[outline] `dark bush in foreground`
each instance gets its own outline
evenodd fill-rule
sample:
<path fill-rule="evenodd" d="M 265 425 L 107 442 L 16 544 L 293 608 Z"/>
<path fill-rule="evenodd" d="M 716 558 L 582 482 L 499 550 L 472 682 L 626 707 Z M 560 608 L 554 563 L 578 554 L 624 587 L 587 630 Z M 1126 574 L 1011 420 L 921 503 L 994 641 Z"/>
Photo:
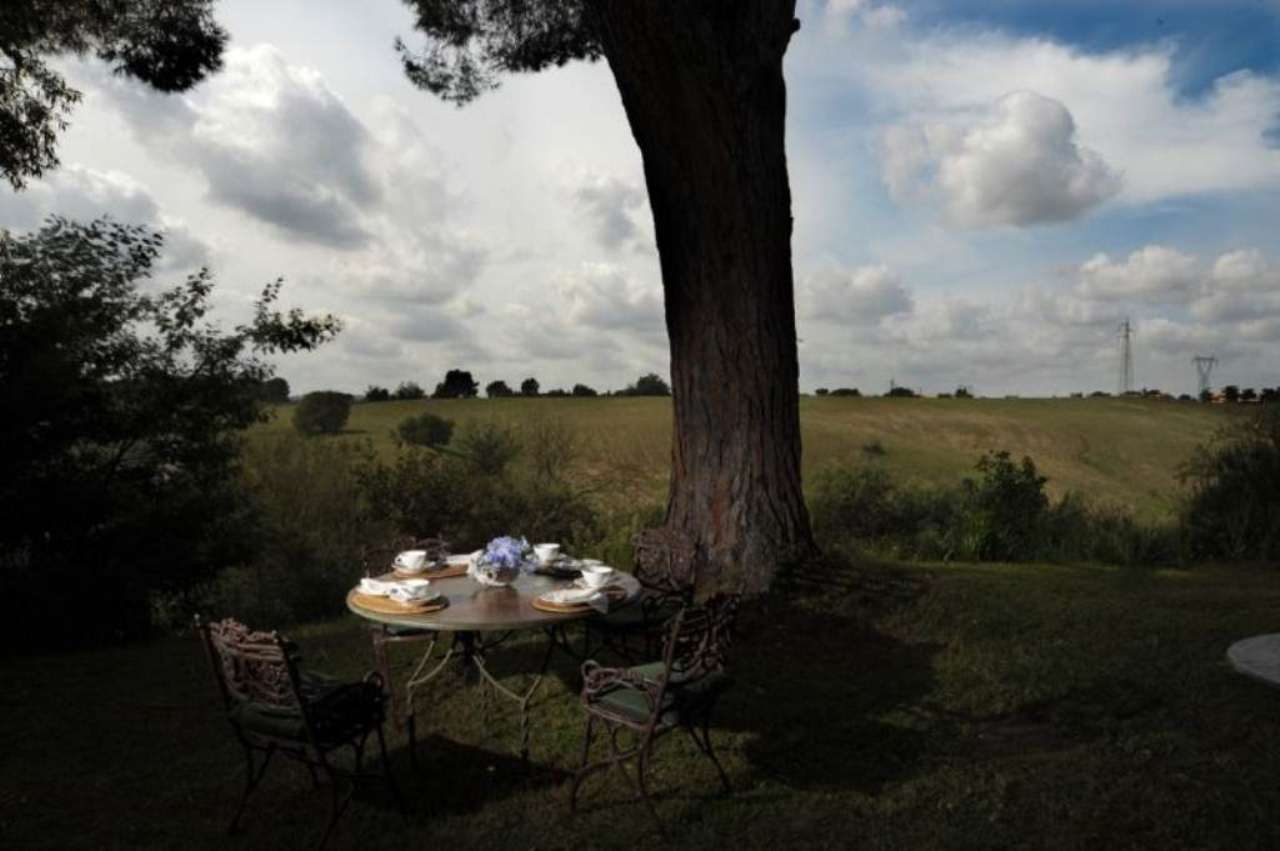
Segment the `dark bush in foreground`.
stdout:
<path fill-rule="evenodd" d="M 417 416 L 407 418 L 400 423 L 397 429 L 397 433 L 401 440 L 411 445 L 427 447 L 435 447 L 448 445 L 454 430 L 454 422 L 428 412 Z"/>
<path fill-rule="evenodd" d="M 293 420 L 294 427 L 301 433 L 310 435 L 339 433 L 345 426 L 349 417 L 352 401 L 350 394 L 333 391 L 318 391 L 304 395 L 294 413 Z"/>
<path fill-rule="evenodd" d="M 1187 547 L 1193 558 L 1212 558 L 1274 560 L 1280 558 L 1280 409 L 1268 405 L 1247 420 L 1221 431 L 1209 445 L 1201 446 L 1181 471 L 1181 478 L 1190 488 L 1181 514 Z"/>

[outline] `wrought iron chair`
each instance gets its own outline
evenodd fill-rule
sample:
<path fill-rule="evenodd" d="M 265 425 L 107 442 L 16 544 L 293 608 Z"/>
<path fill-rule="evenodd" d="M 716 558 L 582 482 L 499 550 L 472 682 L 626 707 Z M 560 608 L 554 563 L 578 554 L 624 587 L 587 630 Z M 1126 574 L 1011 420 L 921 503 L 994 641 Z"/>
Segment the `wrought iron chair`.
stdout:
<path fill-rule="evenodd" d="M 715 766 L 725 793 L 730 791 L 730 781 L 711 744 L 710 723 L 716 702 L 729 683 L 726 660 L 740 597 L 723 595 L 702 606 L 682 608 L 670 619 L 662 661 L 625 668 L 608 668 L 589 660 L 582 667 L 584 683 L 580 698 L 587 715 L 581 765 L 574 777 L 570 798 L 570 811 L 576 811 L 578 794 L 583 781 L 594 772 L 614 765 L 628 778 L 661 828 L 662 824 L 647 790 L 646 773 L 654 744 L 660 736 L 678 727 L 685 730 L 698 748 Z M 609 755 L 591 763 L 590 753 L 597 722 L 603 724 L 608 734 Z M 631 747 L 623 748 L 617 740 L 624 729 L 632 734 Z M 637 766 L 634 779 L 622 764 L 634 758 Z"/>
<path fill-rule="evenodd" d="M 208 624 L 196 616 L 195 626 L 203 641 L 234 734 L 244 749 L 246 764 L 245 785 L 228 831 L 235 831 L 252 792 L 259 785 L 272 758 L 276 753 L 306 764 L 314 784 L 319 785 L 317 770 L 324 772 L 332 787 L 331 814 L 319 843 L 322 848 L 354 792 L 355 781 L 370 774 L 364 771 L 364 749 L 370 735 L 376 735 L 384 780 L 403 814 L 404 803 L 389 767 L 383 730 L 385 699 L 383 679 L 374 671 L 360 682 L 343 682 L 301 669 L 298 648 L 275 632 L 256 632 L 232 619 Z M 349 745 L 354 751 L 354 771 L 341 767 L 330 758 L 333 751 Z M 346 795 L 340 794 L 339 777 L 348 781 Z"/>
<path fill-rule="evenodd" d="M 412 725 L 413 714 L 410 707 L 401 707 L 398 700 L 395 683 L 391 675 L 387 645 L 428 642 L 437 639 L 434 631 L 409 627 L 370 623 L 369 627 L 374 659 L 375 669 L 380 675 L 387 691 L 393 721 L 398 729 L 404 727 L 406 716 Z M 423 538 L 404 536 L 385 543 L 365 547 L 362 552 L 362 570 L 365 576 L 376 576 L 386 573 L 390 568 L 396 554 L 404 550 L 417 549 L 427 549 L 429 558 L 441 558 L 448 554 L 448 544 L 443 537 Z M 411 756 L 417 750 L 412 747 L 416 737 L 411 729 Z"/>
<path fill-rule="evenodd" d="M 585 622 L 585 642 L 584 655 L 590 656 L 593 636 L 598 637 L 600 644 L 630 662 L 659 656 L 670 618 L 678 611 L 691 603 L 695 576 L 696 548 L 691 538 L 677 531 L 660 527 L 640 531 L 634 538 L 633 573 L 643 589 L 638 603 L 604 615 L 593 617 Z"/>

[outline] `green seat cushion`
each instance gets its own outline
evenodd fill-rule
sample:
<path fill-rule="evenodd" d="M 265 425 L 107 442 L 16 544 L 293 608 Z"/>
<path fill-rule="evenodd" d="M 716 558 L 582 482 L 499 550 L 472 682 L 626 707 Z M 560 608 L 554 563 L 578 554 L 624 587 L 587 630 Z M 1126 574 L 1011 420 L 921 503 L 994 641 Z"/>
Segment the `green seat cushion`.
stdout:
<path fill-rule="evenodd" d="M 718 694 L 730 681 L 725 671 L 717 671 L 689 681 L 675 673 L 664 695 L 663 713 L 661 723 L 665 725 L 676 723 L 682 706 L 687 707 Z M 647 696 L 638 690 L 620 686 L 604 693 L 596 701 L 611 713 L 642 724 L 648 719 L 651 709 Z M 650 682 L 657 682 L 664 673 L 664 662 L 652 662 L 630 667 L 628 671 Z"/>
<path fill-rule="evenodd" d="M 322 743 L 344 738 L 353 730 L 376 723 L 383 695 L 376 684 L 364 682 L 347 683 L 316 672 L 301 672 L 300 689 Z M 301 712 L 298 708 L 244 701 L 231 709 L 230 716 L 233 722 L 249 731 L 272 737 L 305 741 L 307 736 L 305 723 Z"/>

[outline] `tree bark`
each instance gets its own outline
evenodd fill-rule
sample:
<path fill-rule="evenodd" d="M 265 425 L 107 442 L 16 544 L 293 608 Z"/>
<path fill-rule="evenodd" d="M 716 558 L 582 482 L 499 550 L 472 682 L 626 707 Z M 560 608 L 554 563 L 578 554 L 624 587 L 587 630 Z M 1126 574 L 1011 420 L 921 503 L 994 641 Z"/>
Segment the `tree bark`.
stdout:
<path fill-rule="evenodd" d="M 807 557 L 814 549 L 801 486 L 797 348 L 790 244 L 792 217 L 784 140 L 786 96 L 781 62 L 796 23 L 795 0 L 594 0 L 592 12 L 634 136 L 642 154 L 662 270 L 674 400 L 674 430 L 667 526 L 692 537 L 698 552 L 697 593 L 703 597 L 720 592 L 756 593 L 767 589 L 779 563 Z"/>

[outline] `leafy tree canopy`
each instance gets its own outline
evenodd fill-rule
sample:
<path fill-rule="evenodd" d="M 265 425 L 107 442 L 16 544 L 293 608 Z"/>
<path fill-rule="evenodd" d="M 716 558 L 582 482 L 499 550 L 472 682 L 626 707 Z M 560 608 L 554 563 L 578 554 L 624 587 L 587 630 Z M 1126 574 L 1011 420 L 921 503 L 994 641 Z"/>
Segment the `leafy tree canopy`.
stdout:
<path fill-rule="evenodd" d="M 375 385 L 369 385 L 364 395 L 365 402 L 379 402 L 391 400 L 391 392 L 387 388 Z"/>
<path fill-rule="evenodd" d="M 497 87 L 501 74 L 534 72 L 580 59 L 595 61 L 602 55 L 585 0 L 404 0 L 415 14 L 415 27 L 425 38 L 421 47 L 414 49 L 397 37 L 395 47 L 410 81 L 447 101 L 462 105 Z"/>
<path fill-rule="evenodd" d="M 250 322 L 226 331 L 206 320 L 214 279 L 202 268 L 180 285 L 153 295 L 138 291 L 160 253 L 162 238 L 146 229 L 101 221 L 83 225 L 56 218 L 28 236 L 0 231 L 0 429 L 0 567 L 0 598 L 6 598 L 4 580 L 30 595 L 32 585 L 75 566 L 78 592 L 50 591 L 68 618 L 82 596 L 88 614 L 111 606 L 96 594 L 132 592 L 135 607 L 143 590 L 199 582 L 234 557 L 226 552 L 244 536 L 217 534 L 217 527 L 244 507 L 233 491 L 240 430 L 264 417 L 259 392 L 273 371 L 265 356 L 313 348 L 336 335 L 340 324 L 331 317 L 310 318 L 295 310 L 283 315 L 273 309 L 281 282 L 266 286 Z"/>
<path fill-rule="evenodd" d="M 349 417 L 353 398 L 348 394 L 336 391 L 315 391 L 305 395 L 294 411 L 293 424 L 298 431 L 308 435 L 339 433 L 345 426 Z"/>
<path fill-rule="evenodd" d="M 503 380 L 496 380 L 486 385 L 486 395 L 490 398 L 495 398 L 510 397 L 515 395 L 513 390 Z"/>
<path fill-rule="evenodd" d="M 424 398 L 426 394 L 424 389 L 418 384 L 412 381 L 406 381 L 399 384 L 394 393 L 396 399 L 401 400 L 415 400 Z"/>
<path fill-rule="evenodd" d="M 433 398 L 473 398 L 478 395 L 479 386 L 468 370 L 452 369 L 447 372 L 443 382 L 438 383 L 433 394 Z"/>
<path fill-rule="evenodd" d="M 536 378 L 531 377 L 526 379 L 521 383 L 520 390 L 522 396 L 535 397 L 539 395 L 540 385 Z"/>
<path fill-rule="evenodd" d="M 46 60 L 59 54 L 94 55 L 110 63 L 117 74 L 131 76 L 165 92 L 184 91 L 221 67 L 221 57 L 228 35 L 212 18 L 213 0 L 5 0 L 0 5 L 0 174 L 17 190 L 29 179 L 57 166 L 56 135 L 66 129 L 69 113 L 82 96 Z"/>
<path fill-rule="evenodd" d="M 598 395 L 598 392 L 593 388 L 587 385 L 579 383 L 574 385 L 572 389 L 572 395 L 578 397 L 594 397 Z"/>

